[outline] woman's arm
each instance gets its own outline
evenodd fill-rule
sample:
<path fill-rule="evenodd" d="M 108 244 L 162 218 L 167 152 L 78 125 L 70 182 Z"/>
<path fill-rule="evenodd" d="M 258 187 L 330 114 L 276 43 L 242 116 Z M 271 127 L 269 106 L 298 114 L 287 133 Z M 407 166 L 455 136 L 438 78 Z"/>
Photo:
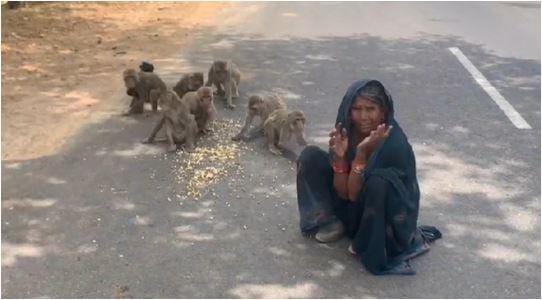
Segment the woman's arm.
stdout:
<path fill-rule="evenodd" d="M 335 190 L 340 198 L 347 199 L 348 197 L 348 180 L 349 164 L 346 155 L 348 144 L 348 137 L 345 129 L 343 128 L 341 123 L 338 123 L 330 134 L 329 146 L 330 148 L 331 162 L 334 174 L 333 184 Z"/>
<path fill-rule="evenodd" d="M 344 199 L 348 199 L 348 187 L 349 175 L 348 171 L 349 167 L 348 161 L 344 158 L 337 158 L 332 162 L 334 171 L 334 178 L 333 183 L 335 190 L 340 198 Z"/>
<path fill-rule="evenodd" d="M 347 185 L 347 192 L 348 190 L 347 198 L 351 201 L 356 201 L 363 186 L 363 178 L 361 174 L 366 164 L 367 159 L 367 155 L 361 151 L 358 151 L 352 163 L 352 166 L 349 175 L 346 177 L 348 178 Z"/>
<path fill-rule="evenodd" d="M 356 155 L 353 161 L 350 173 L 348 177 L 347 192 L 348 190 L 348 199 L 355 202 L 358 198 L 363 186 L 363 180 L 362 173 L 366 165 L 368 159 L 372 153 L 378 146 L 382 142 L 389 136 L 392 126 L 387 126 L 384 124 L 380 124 L 375 130 L 371 131 L 370 135 L 363 139 L 356 147 Z"/>

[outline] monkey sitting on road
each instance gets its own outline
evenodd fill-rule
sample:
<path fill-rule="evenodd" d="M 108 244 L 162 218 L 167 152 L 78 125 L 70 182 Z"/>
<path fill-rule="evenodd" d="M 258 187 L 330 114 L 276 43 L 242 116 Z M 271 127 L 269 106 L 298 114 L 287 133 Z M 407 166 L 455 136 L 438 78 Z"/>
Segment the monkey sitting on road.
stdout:
<path fill-rule="evenodd" d="M 214 104 L 213 93 L 211 87 L 201 87 L 196 91 L 187 92 L 182 98 L 181 101 L 186 105 L 188 109 L 195 117 L 196 122 L 198 127 L 198 132 L 205 134 L 210 132 L 209 126 L 210 122 L 214 120 L 216 116 L 216 110 Z"/>
<path fill-rule="evenodd" d="M 142 72 L 146 72 L 151 73 L 154 71 L 154 65 L 151 63 L 144 61 L 139 65 L 139 67 Z"/>
<path fill-rule="evenodd" d="M 181 99 L 186 93 L 191 91 L 195 91 L 202 87 L 204 83 L 204 77 L 203 73 L 199 72 L 193 72 L 195 73 L 190 73 L 183 75 L 181 79 L 177 82 L 173 89 Z"/>
<path fill-rule="evenodd" d="M 281 148 L 284 148 L 285 143 L 291 138 L 292 134 L 294 134 L 299 145 L 303 146 L 307 145 L 304 134 L 304 128 L 306 121 L 304 113 L 299 110 L 291 111 L 284 109 L 278 109 L 272 112 L 264 123 L 264 133 L 266 137 L 268 149 L 274 154 L 278 155 L 282 154 Z"/>
<path fill-rule="evenodd" d="M 161 80 L 159 76 L 154 73 L 141 72 L 137 72 L 133 69 L 126 69 L 123 73 L 123 77 L 127 94 L 133 97 L 128 114 L 137 113 L 142 113 L 144 104 L 146 102 L 150 102 L 152 106 L 153 111 L 157 111 L 158 105 L 158 99 L 162 93 L 164 93 L 167 89 L 165 83 Z"/>
<path fill-rule="evenodd" d="M 195 145 L 195 141 L 198 130 L 196 121 L 194 116 L 189 112 L 189 108 L 182 102 L 180 100 L 174 92 L 168 90 L 160 95 L 159 102 L 160 106 L 162 109 L 162 116 L 153 129 L 150 135 L 143 143 L 153 143 L 156 135 L 161 128 L 165 125 L 166 129 L 167 140 L 169 143 L 168 151 L 177 151 L 177 146 L 184 143 L 186 151 L 191 152 L 193 151 Z"/>
<path fill-rule="evenodd" d="M 250 97 L 248 103 L 248 109 L 244 125 L 240 132 L 231 139 L 235 141 L 242 140 L 247 140 L 255 137 L 263 133 L 263 125 L 264 123 L 272 112 L 278 109 L 286 109 L 283 99 L 275 95 L 264 96 L 256 94 Z M 253 120 L 257 115 L 261 121 L 260 125 L 259 125 L 250 132 L 248 137 L 245 135 L 253 121 Z"/>
<path fill-rule="evenodd" d="M 238 87 L 241 78 L 241 74 L 237 66 L 233 62 L 229 61 L 214 61 L 208 73 L 208 80 L 205 86 L 210 86 L 214 85 L 217 89 L 217 93 L 220 97 L 225 93 L 226 101 L 225 107 L 232 109 L 236 106 L 232 103 L 232 98 L 237 98 L 239 95 Z M 224 87 L 225 91 L 221 88 Z"/>

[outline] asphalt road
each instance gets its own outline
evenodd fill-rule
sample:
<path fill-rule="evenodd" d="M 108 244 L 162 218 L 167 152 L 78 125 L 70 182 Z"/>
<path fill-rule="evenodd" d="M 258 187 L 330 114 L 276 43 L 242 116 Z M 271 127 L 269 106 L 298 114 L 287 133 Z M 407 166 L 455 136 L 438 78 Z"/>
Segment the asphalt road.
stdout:
<path fill-rule="evenodd" d="M 209 194 L 197 201 L 175 197 L 184 193 L 174 174 L 178 157 L 162 154 L 166 147 L 141 145 L 139 141 L 149 130 L 155 117 L 115 118 L 89 126 L 58 155 L 29 161 L 2 163 L 2 297 L 33 297 L 92 298 L 113 297 L 118 286 L 129 286 L 129 295 L 139 298 L 309 297 L 356 298 L 372 297 L 405 298 L 540 298 L 540 3 L 242 3 L 220 13 L 223 28 L 204 28 L 194 33 L 195 41 L 177 57 L 155 62 L 161 75 L 173 83 L 180 72 L 206 70 L 214 58 L 232 58 L 244 73 L 238 110 L 228 112 L 219 105 L 219 115 L 222 120 L 241 120 L 247 94 L 261 90 L 277 92 L 287 99 L 289 107 L 303 109 L 308 117 L 307 134 L 309 142 L 323 147 L 345 89 L 355 80 L 368 77 L 380 79 L 394 97 L 397 117 L 415 150 L 422 197 L 419 223 L 437 226 L 444 235 L 427 254 L 413 261 L 418 275 L 373 277 L 347 251 L 348 239 L 324 246 L 299 235 L 293 162 L 283 157 L 276 157 L 265 151 L 261 140 L 252 141 L 243 155 L 243 176 L 232 176 L 212 187 L 217 196 Z M 533 129 L 517 129 L 447 48 L 458 47 Z M 126 99 L 121 88 L 114 99 Z"/>

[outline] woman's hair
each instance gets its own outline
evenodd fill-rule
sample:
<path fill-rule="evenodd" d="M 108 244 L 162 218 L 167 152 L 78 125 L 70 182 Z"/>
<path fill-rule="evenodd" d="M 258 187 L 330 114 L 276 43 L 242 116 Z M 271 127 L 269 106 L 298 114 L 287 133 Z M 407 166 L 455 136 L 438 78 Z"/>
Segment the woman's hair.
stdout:
<path fill-rule="evenodd" d="M 373 81 L 366 84 L 358 93 L 355 98 L 361 97 L 371 101 L 379 105 L 382 110 L 383 110 L 384 114 L 387 118 L 389 108 L 388 107 L 388 98 L 382 85 L 376 81 Z"/>

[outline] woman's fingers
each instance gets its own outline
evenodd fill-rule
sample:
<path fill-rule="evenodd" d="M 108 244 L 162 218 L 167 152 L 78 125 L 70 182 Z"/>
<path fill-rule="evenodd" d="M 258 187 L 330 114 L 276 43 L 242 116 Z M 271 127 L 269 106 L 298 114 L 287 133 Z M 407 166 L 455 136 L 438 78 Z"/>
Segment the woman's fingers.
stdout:
<path fill-rule="evenodd" d="M 390 127 L 389 125 L 385 133 L 385 137 L 388 137 L 393 127 L 393 126 L 390 125 Z"/>
<path fill-rule="evenodd" d="M 343 139 L 347 138 L 347 132 L 345 128 L 342 128 L 341 134 Z"/>

